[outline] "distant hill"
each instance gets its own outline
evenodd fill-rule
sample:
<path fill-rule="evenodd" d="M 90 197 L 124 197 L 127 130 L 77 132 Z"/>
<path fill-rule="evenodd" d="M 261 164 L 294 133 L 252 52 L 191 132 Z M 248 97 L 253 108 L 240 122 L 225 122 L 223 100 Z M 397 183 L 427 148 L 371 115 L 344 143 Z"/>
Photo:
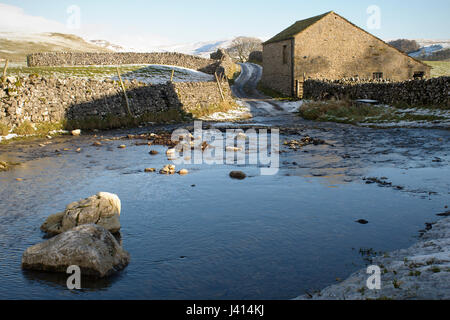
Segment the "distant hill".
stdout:
<path fill-rule="evenodd" d="M 7 59 L 14 63 L 25 63 L 27 54 L 39 52 L 59 52 L 63 51 L 70 52 L 110 52 L 113 50 L 86 41 L 80 37 L 74 35 L 57 33 L 46 33 L 32 34 L 5 32 L 0 32 L 0 58 Z"/>
<path fill-rule="evenodd" d="M 421 47 L 418 51 L 411 53 L 410 52 L 410 56 L 416 58 L 424 60 L 433 60 L 440 61 L 449 60 L 450 56 L 449 54 L 450 50 L 450 40 L 426 40 L 422 39 L 417 41 Z"/>
<path fill-rule="evenodd" d="M 166 46 L 158 47 L 157 50 L 167 52 L 176 52 L 193 55 L 200 56 L 205 58 L 209 58 L 211 53 L 216 52 L 220 48 L 226 49 L 230 47 L 232 43 L 233 39 L 229 40 L 219 40 L 199 42 L 181 44 L 177 45 Z"/>
<path fill-rule="evenodd" d="M 39 52 L 137 52 L 176 52 L 209 58 L 211 53 L 216 52 L 218 48 L 229 49 L 232 45 L 233 39 L 225 39 L 161 46 L 144 48 L 139 50 L 131 47 L 125 47 L 107 40 L 98 39 L 92 40 L 86 40 L 76 35 L 59 33 L 24 33 L 0 32 L 0 58 L 8 59 L 13 62 L 22 64 L 26 62 L 26 58 L 27 54 Z"/>

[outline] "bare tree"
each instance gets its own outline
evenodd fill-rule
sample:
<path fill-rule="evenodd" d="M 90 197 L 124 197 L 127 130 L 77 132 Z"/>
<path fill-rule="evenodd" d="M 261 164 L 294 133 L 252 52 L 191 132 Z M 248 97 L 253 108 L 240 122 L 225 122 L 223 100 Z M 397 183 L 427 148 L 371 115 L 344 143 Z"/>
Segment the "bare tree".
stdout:
<path fill-rule="evenodd" d="M 245 37 L 239 37 L 234 39 L 231 47 L 227 50 L 230 56 L 235 59 L 239 60 L 240 62 L 244 62 L 248 61 L 250 54 L 255 51 L 262 51 L 262 42 L 259 38 Z"/>
<path fill-rule="evenodd" d="M 390 45 L 405 53 L 410 53 L 418 51 L 421 47 L 420 46 L 415 40 L 399 39 L 394 41 L 389 42 Z"/>

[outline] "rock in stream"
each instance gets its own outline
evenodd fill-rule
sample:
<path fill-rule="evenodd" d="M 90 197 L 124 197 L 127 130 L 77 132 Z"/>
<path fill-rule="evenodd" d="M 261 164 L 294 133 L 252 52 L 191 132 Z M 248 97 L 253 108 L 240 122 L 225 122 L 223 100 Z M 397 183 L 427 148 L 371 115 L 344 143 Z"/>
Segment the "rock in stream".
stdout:
<path fill-rule="evenodd" d="M 63 233 L 51 239 L 28 248 L 24 253 L 22 259 L 22 268 L 28 270 L 66 273 L 68 267 L 74 265 L 79 266 L 83 275 L 101 278 L 109 276 L 123 269 L 128 265 L 130 258 L 129 254 L 122 248 L 112 234 L 104 228 L 98 225 L 92 224 L 85 224 Z"/>

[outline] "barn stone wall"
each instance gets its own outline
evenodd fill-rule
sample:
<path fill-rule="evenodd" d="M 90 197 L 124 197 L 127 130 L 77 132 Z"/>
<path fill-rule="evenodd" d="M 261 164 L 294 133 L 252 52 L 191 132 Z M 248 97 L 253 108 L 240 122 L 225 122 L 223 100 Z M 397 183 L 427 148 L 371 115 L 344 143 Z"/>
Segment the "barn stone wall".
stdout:
<path fill-rule="evenodd" d="M 449 98 L 450 88 L 450 77 L 435 78 L 422 80 L 413 80 L 401 82 L 375 82 L 342 80 L 332 81 L 308 80 L 304 82 L 304 99 L 323 100 L 348 98 L 353 99 L 369 99 L 376 100 L 382 103 L 394 105 L 399 104 L 407 104 L 411 106 L 450 106 Z"/>
<path fill-rule="evenodd" d="M 291 95 L 293 87 L 292 80 L 292 57 L 291 53 L 292 49 L 292 40 L 281 41 L 281 42 L 266 44 L 264 45 L 263 56 L 263 73 L 261 81 L 262 85 L 273 89 L 286 95 Z M 283 50 L 287 51 L 287 57 L 286 61 L 283 61 Z M 286 50 L 282 48 L 285 46 Z"/>

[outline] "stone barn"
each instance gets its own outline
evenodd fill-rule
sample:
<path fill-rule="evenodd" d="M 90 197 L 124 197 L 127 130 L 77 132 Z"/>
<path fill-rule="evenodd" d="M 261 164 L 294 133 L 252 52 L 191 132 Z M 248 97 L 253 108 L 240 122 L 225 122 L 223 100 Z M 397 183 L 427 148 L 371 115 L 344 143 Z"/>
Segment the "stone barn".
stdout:
<path fill-rule="evenodd" d="M 355 25 L 339 15 L 331 11 L 322 15 L 299 21 L 267 41 L 263 45 L 263 68 L 262 84 L 284 94 L 302 97 L 303 79 L 327 79 L 332 80 L 356 77 L 362 79 L 389 79 L 393 81 L 402 81 L 415 78 L 426 78 L 430 76 L 431 67 L 409 56 Z"/>

